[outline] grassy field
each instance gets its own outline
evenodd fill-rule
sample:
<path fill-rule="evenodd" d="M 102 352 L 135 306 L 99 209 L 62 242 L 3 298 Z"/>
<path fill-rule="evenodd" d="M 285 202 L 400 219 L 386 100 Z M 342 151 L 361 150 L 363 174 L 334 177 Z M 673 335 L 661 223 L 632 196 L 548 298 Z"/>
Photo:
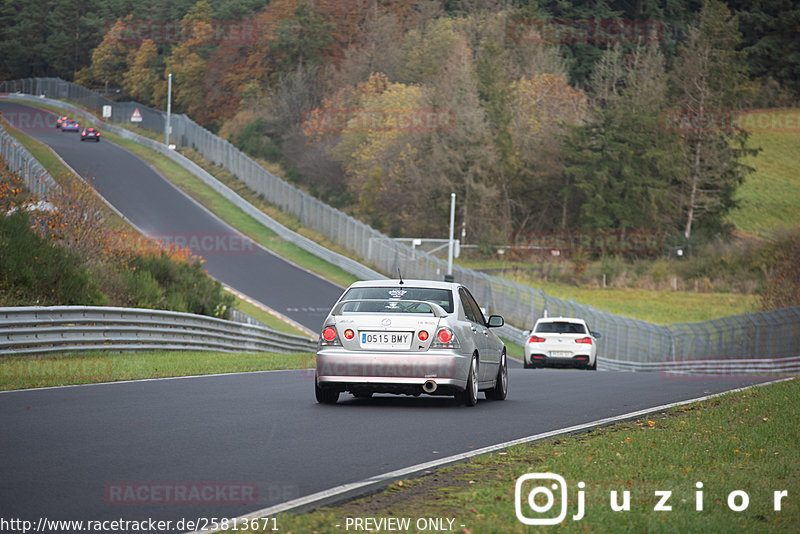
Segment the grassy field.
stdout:
<path fill-rule="evenodd" d="M 763 238 L 769 238 L 776 228 L 792 228 L 800 225 L 800 148 L 800 132 L 794 133 L 769 132 L 751 134 L 749 145 L 753 147 L 759 147 L 763 150 L 756 157 L 749 157 L 744 161 L 756 169 L 739 188 L 736 195 L 739 207 L 731 212 L 728 219 L 741 231 Z"/>
<path fill-rule="evenodd" d="M 97 351 L 53 356 L 13 357 L 9 356 L 0 357 L 0 390 L 6 390 L 129 380 L 239 372 L 288 369 L 301 369 L 315 366 L 313 353 L 284 354 L 278 353 L 232 353 L 197 351 L 150 351 L 121 353 Z"/>
<path fill-rule="evenodd" d="M 604 289 L 586 288 L 527 280 L 523 278 L 515 280 L 543 290 L 546 294 L 566 300 L 571 300 L 616 314 L 660 324 L 667 324 L 679 322 L 696 322 L 755 311 L 758 303 L 756 296 L 730 293 L 703 293 L 679 291 L 655 291 L 627 288 L 608 288 Z"/>
<path fill-rule="evenodd" d="M 512 448 L 438 470 L 420 478 L 398 481 L 382 492 L 333 507 L 325 507 L 299 516 L 280 514 L 274 522 L 282 532 L 342 533 L 357 518 L 407 518 L 411 528 L 392 530 L 396 532 L 419 532 L 418 520 L 428 518 L 445 519 L 443 532 L 502 534 L 532 531 L 517 519 L 515 508 L 517 478 L 530 473 L 554 473 L 566 480 L 566 520 L 548 528 L 547 532 L 689 532 L 796 532 L 800 523 L 800 502 L 797 491 L 800 469 L 796 454 L 800 427 L 790 421 L 797 421 L 800 398 L 800 381 L 794 380 L 725 395 L 638 420 Z M 521 511 L 526 518 L 556 517 L 560 509 L 560 490 L 556 492 L 552 507 L 538 515 L 528 504 L 527 496 L 538 484 L 533 479 L 520 485 Z M 750 502 L 745 511 L 732 511 L 728 496 L 735 491 L 746 492 Z M 611 510 L 611 491 L 617 491 L 615 503 L 624 504 L 624 492 L 629 492 L 629 511 Z M 668 511 L 654 511 L 662 497 L 654 492 L 669 491 Z M 774 491 L 789 491 L 781 501 L 781 510 L 774 510 Z M 584 492 L 584 517 L 573 519 L 578 512 L 579 491 Z M 548 509 L 543 492 L 534 498 L 535 505 Z M 743 503 L 738 493 L 732 502 L 735 508 Z M 370 532 L 387 532 L 391 530 L 374 528 Z M 699 511 L 698 490 L 703 495 Z"/>

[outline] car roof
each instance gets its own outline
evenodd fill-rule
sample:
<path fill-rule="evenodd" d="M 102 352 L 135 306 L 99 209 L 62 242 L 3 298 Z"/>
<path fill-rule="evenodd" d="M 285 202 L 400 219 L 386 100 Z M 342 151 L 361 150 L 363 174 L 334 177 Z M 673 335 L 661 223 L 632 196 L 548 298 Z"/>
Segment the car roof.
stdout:
<path fill-rule="evenodd" d="M 537 320 L 537 323 L 544 322 L 574 322 L 579 323 L 586 324 L 585 320 L 580 318 L 566 317 L 562 317 L 544 317 Z"/>
<path fill-rule="evenodd" d="M 359 281 L 352 284 L 349 288 L 362 287 L 390 287 L 404 285 L 402 286 L 415 287 L 432 288 L 454 290 L 459 288 L 462 284 L 451 282 L 447 282 L 431 280 L 423 280 L 413 279 L 409 280 L 391 279 L 383 279 L 381 280 L 373 280 Z"/>

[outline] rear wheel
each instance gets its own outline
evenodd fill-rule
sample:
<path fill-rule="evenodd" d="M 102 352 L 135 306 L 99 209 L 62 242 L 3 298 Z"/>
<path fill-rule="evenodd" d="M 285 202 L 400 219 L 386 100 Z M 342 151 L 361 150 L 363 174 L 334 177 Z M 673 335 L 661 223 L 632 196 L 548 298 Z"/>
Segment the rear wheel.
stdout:
<path fill-rule="evenodd" d="M 587 367 L 588 370 L 596 370 L 597 368 L 597 362 L 596 357 L 594 361 L 590 366 Z"/>
<path fill-rule="evenodd" d="M 464 391 L 459 393 L 456 397 L 460 402 L 465 404 L 468 406 L 474 406 L 477 404 L 478 390 L 478 363 L 476 355 L 473 355 L 470 365 L 466 387 Z"/>
<path fill-rule="evenodd" d="M 318 385 L 315 378 L 315 396 L 318 403 L 327 404 L 336 404 L 338 400 L 339 396 L 339 391 L 330 386 L 322 386 Z"/>
<path fill-rule="evenodd" d="M 502 352 L 501 361 L 494 388 L 487 390 L 485 394 L 487 399 L 494 400 L 504 400 L 507 394 L 508 376 L 506 356 L 506 352 Z"/>

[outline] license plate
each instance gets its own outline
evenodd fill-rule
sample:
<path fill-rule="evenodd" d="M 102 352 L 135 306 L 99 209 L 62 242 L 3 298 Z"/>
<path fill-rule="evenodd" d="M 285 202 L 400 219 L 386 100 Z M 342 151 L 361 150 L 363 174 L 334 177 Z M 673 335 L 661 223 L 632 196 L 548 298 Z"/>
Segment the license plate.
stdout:
<path fill-rule="evenodd" d="M 381 349 L 409 349 L 411 345 L 412 333 L 408 332 L 361 332 L 361 337 L 360 339 L 362 347 Z"/>
<path fill-rule="evenodd" d="M 572 356 L 573 355 L 569 352 L 559 351 L 551 351 L 549 356 L 556 358 L 568 358 Z"/>

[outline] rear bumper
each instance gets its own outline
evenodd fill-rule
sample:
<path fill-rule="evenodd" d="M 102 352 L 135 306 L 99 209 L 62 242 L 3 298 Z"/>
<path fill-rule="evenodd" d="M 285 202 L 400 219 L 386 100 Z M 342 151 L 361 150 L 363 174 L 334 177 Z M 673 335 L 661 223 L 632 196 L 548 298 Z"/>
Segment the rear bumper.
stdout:
<path fill-rule="evenodd" d="M 344 350 L 340 348 L 326 348 L 317 352 L 316 379 L 318 385 L 335 387 L 343 391 L 366 391 L 394 393 L 420 394 L 425 383 L 432 380 L 437 384 L 436 394 L 449 394 L 465 390 L 471 358 L 457 354 L 451 351 L 429 351 L 425 353 L 369 352 L 356 352 Z"/>
<path fill-rule="evenodd" d="M 568 358 L 557 358 L 549 357 L 543 354 L 532 353 L 526 359 L 526 363 L 535 367 L 588 367 L 593 364 L 594 361 L 590 354 L 576 354 Z"/>

